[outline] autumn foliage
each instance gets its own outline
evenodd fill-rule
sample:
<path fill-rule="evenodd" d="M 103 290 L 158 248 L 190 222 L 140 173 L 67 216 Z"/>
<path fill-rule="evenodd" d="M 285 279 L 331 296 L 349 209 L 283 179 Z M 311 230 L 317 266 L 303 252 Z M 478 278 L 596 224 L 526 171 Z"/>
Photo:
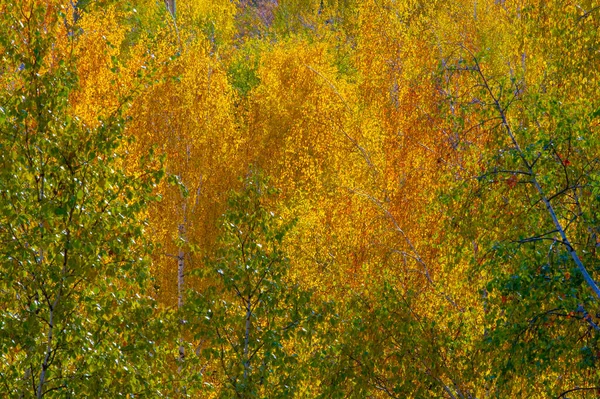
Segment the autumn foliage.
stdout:
<path fill-rule="evenodd" d="M 497 398 L 596 397 L 600 389 L 600 257 L 600 5 L 597 1 L 403 0 L 130 0 L 124 1 L 0 0 L 0 392 L 2 397 L 419 398 Z"/>

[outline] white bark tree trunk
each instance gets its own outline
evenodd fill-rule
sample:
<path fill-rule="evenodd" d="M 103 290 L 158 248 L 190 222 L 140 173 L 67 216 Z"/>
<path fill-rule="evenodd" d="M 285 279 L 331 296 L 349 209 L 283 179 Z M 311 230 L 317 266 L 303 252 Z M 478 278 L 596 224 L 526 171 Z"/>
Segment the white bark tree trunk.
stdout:
<path fill-rule="evenodd" d="M 181 224 L 180 224 L 178 229 L 179 231 L 179 249 L 177 258 L 178 266 L 177 288 L 178 294 L 178 308 L 181 309 L 184 304 L 184 293 L 185 285 L 184 287 L 185 257 L 185 252 L 183 247 L 183 243 L 185 240 L 185 222 Z M 185 357 L 185 350 L 182 344 L 182 338 L 180 338 L 179 356 L 179 360 L 182 364 Z M 183 324 L 185 320 L 180 320 L 181 324 Z M 185 203 L 184 205 L 184 215 L 185 213 Z M 183 220 L 185 221 L 185 215 Z"/>
<path fill-rule="evenodd" d="M 175 19 L 176 11 L 176 4 L 175 0 L 165 0 L 165 4 L 168 10 Z"/>
<path fill-rule="evenodd" d="M 527 161 L 526 157 L 515 136 L 506 116 L 505 109 L 500 105 L 500 101 L 493 93 L 491 88 L 478 63 L 477 59 L 473 56 L 476 66 L 476 70 L 483 82 L 484 87 L 492 99 L 501 119 L 504 128 L 514 147 L 520 156 L 522 163 L 531 179 L 532 183 L 545 206 L 550 217 L 555 227 L 561 238 L 561 243 L 566 248 L 575 264 L 578 268 L 587 284 L 600 300 L 600 289 L 587 270 L 567 236 L 564 228 L 558 217 L 554 208 L 545 192 L 539 182 L 534 171 L 531 163 Z"/>

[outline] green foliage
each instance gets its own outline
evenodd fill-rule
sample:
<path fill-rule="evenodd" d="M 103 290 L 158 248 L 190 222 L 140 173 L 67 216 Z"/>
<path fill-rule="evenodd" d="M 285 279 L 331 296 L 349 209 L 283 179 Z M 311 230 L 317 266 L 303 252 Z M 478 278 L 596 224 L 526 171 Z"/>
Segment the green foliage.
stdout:
<path fill-rule="evenodd" d="M 488 153 L 480 157 L 477 184 L 465 183 L 478 203 L 463 215 L 469 221 L 462 226 L 459 235 L 477 240 L 486 255 L 481 261 L 473 262 L 472 273 L 486 276 L 487 283 L 482 288 L 482 304 L 485 310 L 485 335 L 480 342 L 480 348 L 494 360 L 490 363 L 490 391 L 499 397 L 514 395 L 557 395 L 562 383 L 547 376 L 559 374 L 575 385 L 583 384 L 597 364 L 599 330 L 597 326 L 598 299 L 574 258 L 574 252 L 590 275 L 597 276 L 600 270 L 595 248 L 597 244 L 597 202 L 594 198 L 594 176 L 598 171 L 597 136 L 594 132 L 594 105 L 582 102 L 561 84 L 549 84 L 547 79 L 534 80 L 512 70 L 502 74 L 493 68 L 488 50 L 477 53 L 465 51 L 468 67 L 459 77 L 481 88 L 477 101 L 462 105 L 464 114 L 476 118 L 493 133 Z M 592 69 L 581 70 L 567 61 L 564 54 L 543 58 L 552 78 L 579 86 L 579 80 L 595 73 Z M 578 17 L 571 16 L 551 22 L 559 26 L 551 34 L 552 40 L 565 41 L 572 33 L 569 19 Z M 538 34 L 544 30 L 544 19 L 527 20 L 527 29 Z M 578 37 L 585 37 L 597 27 L 579 25 Z M 455 123 L 457 115 L 450 115 L 458 134 L 466 134 L 467 125 Z M 577 50 L 581 59 L 588 59 L 590 48 L 582 47 Z M 564 51 L 553 47 L 542 48 L 549 53 Z M 465 192 L 455 196 L 464 202 Z M 503 123 L 489 122 L 495 118 Z"/>
<path fill-rule="evenodd" d="M 206 343 L 200 357 L 206 359 L 216 359 L 220 369 L 207 376 L 207 380 L 216 377 L 222 385 L 220 397 L 291 397 L 300 387 L 307 365 L 302 363 L 299 352 L 304 342 L 310 339 L 313 326 L 322 316 L 311 308 L 310 294 L 288 279 L 289 260 L 281 248 L 282 240 L 294 223 L 284 221 L 269 210 L 269 201 L 276 193 L 260 172 L 252 171 L 245 180 L 243 191 L 231 193 L 228 203 L 228 208 L 222 219 L 219 248 L 208 262 L 207 267 L 196 271 L 197 275 L 214 282 L 205 292 L 192 291 L 189 303 L 189 311 L 194 316 L 190 321 L 197 330 L 196 337 Z"/>
<path fill-rule="evenodd" d="M 4 394 L 14 397 L 73 397 L 77 396 L 118 397 L 133 393 L 152 395 L 156 392 L 156 378 L 151 369 L 157 360 L 155 302 L 144 292 L 149 280 L 147 255 L 150 248 L 144 245 L 143 212 L 162 173 L 158 165 L 148 158 L 147 172 L 143 174 L 125 173 L 122 168 L 127 161 L 121 149 L 125 119 L 119 113 L 101 116 L 98 128 L 88 127 L 70 112 L 69 95 L 78 86 L 73 60 L 53 52 L 57 28 L 62 21 L 60 12 L 52 13 L 43 5 L 34 5 L 26 29 L 14 29 L 19 22 L 18 9 L 2 14 L 0 45 L 3 50 L 4 76 L 13 79 L 12 88 L 1 91 L 0 148 L 0 301 L 0 372 Z M 18 35 L 26 36 L 28 41 L 18 40 Z"/>
<path fill-rule="evenodd" d="M 231 84 L 238 92 L 243 97 L 247 95 L 250 90 L 257 86 L 261 82 L 257 74 L 259 56 L 257 54 L 253 54 L 249 51 L 246 51 L 249 53 L 245 56 L 242 55 L 231 63 L 229 67 L 228 74 Z"/>

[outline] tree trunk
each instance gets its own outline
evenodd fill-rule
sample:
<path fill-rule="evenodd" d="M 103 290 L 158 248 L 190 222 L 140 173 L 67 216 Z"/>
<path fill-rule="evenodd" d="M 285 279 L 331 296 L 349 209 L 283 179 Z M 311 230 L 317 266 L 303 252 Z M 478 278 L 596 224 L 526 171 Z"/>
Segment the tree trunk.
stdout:
<path fill-rule="evenodd" d="M 185 257 L 185 253 L 182 244 L 180 242 L 179 249 L 177 258 L 178 262 L 178 308 L 181 309 L 184 304 L 184 277 Z M 179 361 L 183 363 L 185 356 L 185 351 L 183 345 L 180 344 L 179 353 Z M 185 230 L 184 223 L 179 225 L 179 238 L 182 242 L 184 240 L 184 236 Z M 180 320 L 181 324 L 183 324 L 185 320 Z M 180 337 L 180 342 L 181 344 L 182 339 Z M 184 206 L 184 213 L 185 211 L 185 204 Z"/>
<path fill-rule="evenodd" d="M 171 14 L 173 18 L 175 18 L 176 12 L 176 4 L 175 0 L 165 0 L 165 4 L 168 10 Z"/>

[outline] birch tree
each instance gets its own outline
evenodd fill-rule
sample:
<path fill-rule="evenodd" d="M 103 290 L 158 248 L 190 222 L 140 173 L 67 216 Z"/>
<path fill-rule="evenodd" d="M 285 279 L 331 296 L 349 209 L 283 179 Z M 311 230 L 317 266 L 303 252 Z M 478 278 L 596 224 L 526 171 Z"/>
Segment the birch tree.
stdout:
<path fill-rule="evenodd" d="M 213 365 L 204 378 L 211 382 L 211 372 L 219 376 L 215 379 L 221 397 L 253 398 L 258 397 L 291 397 L 300 387 L 300 381 L 308 366 L 299 361 L 298 351 L 302 343 L 312 335 L 311 328 L 320 316 L 309 305 L 310 294 L 286 278 L 290 262 L 282 250 L 282 240 L 292 224 L 281 219 L 269 210 L 268 201 L 276 192 L 259 172 L 252 172 L 244 182 L 244 191 L 232 193 L 228 202 L 228 209 L 223 216 L 219 248 L 208 267 L 197 271 L 196 275 L 211 279 L 218 278 L 217 283 L 202 292 L 193 292 L 189 310 L 195 315 L 196 334 L 205 341 L 200 357 L 213 360 Z"/>
<path fill-rule="evenodd" d="M 0 373 L 3 393 L 12 397 L 53 397 L 92 396 L 118 397 L 130 393 L 155 393 L 157 375 L 151 370 L 157 355 L 153 330 L 154 302 L 144 293 L 149 275 L 144 240 L 143 212 L 161 173 L 157 163 L 144 162 L 148 169 L 142 173 L 126 173 L 121 168 L 125 159 L 122 152 L 124 117 L 124 106 L 107 114 L 97 116 L 98 126 L 90 127 L 74 114 L 69 100 L 78 83 L 75 61 L 70 52 L 61 53 L 60 41 L 77 41 L 77 36 L 62 23 L 66 9 L 58 2 L 27 1 L 16 6 L 1 3 L 0 44 L 3 60 L 0 118 L 0 243 Z"/>

